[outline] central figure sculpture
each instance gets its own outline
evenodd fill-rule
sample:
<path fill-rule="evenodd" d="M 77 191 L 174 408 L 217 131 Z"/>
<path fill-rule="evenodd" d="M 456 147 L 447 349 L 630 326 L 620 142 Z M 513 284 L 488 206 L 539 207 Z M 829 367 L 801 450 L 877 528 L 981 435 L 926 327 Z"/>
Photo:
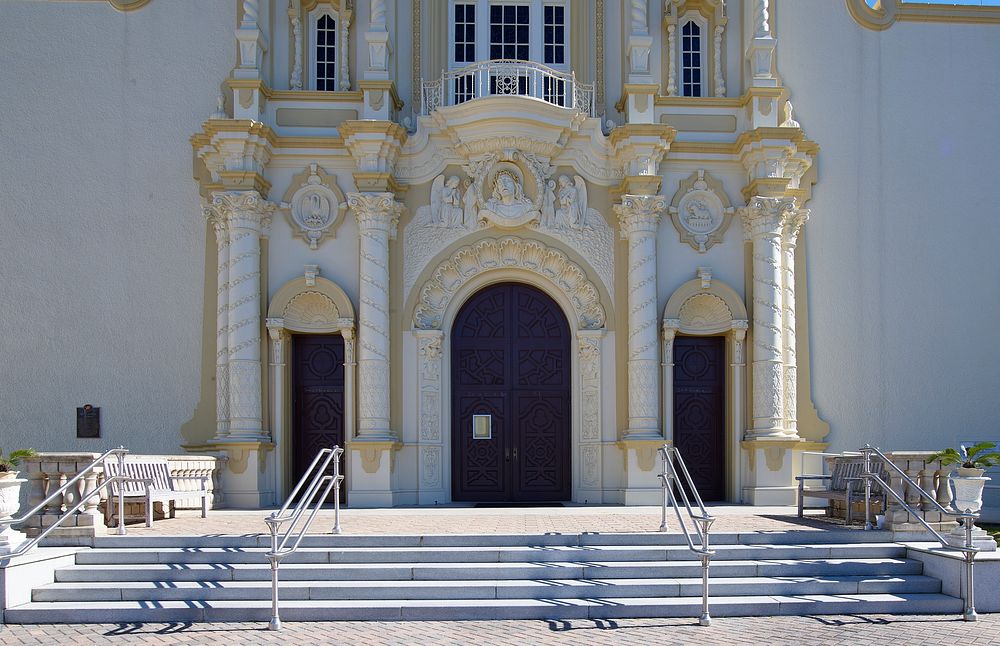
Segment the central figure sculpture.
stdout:
<path fill-rule="evenodd" d="M 515 172 L 508 168 L 503 168 L 497 171 L 493 179 L 493 188 L 491 197 L 484 203 L 480 216 L 499 226 L 520 226 L 538 217 L 539 213 L 532 200 L 525 195 L 521 180 Z"/>

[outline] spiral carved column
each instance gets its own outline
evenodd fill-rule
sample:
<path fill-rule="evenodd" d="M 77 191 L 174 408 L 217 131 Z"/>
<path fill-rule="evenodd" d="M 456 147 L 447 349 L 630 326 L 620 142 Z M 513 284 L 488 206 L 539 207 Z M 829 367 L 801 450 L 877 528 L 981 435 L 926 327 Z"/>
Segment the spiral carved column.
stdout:
<path fill-rule="evenodd" d="M 797 379 L 795 297 L 795 282 L 794 278 L 795 252 L 798 235 L 809 214 L 809 210 L 800 210 L 789 214 L 785 224 L 782 243 L 783 261 L 783 318 L 784 384 L 785 432 L 787 436 L 797 437 Z"/>
<path fill-rule="evenodd" d="M 265 200 L 255 191 L 232 191 L 213 194 L 213 206 L 225 220 L 228 233 L 228 298 L 226 304 L 228 403 L 229 426 L 226 439 L 257 441 L 266 440 L 262 417 L 261 317 L 260 257 L 261 253 L 260 239 L 268 229 L 275 206 Z"/>
<path fill-rule="evenodd" d="M 360 272 L 358 346 L 358 435 L 359 439 L 392 441 L 396 438 L 390 428 L 389 401 L 390 350 L 389 331 L 389 270 L 389 240 L 395 236 L 401 205 L 395 201 L 392 193 L 348 193 L 348 204 L 355 214 L 360 228 Z"/>
<path fill-rule="evenodd" d="M 628 271 L 627 275 L 629 332 L 628 343 L 628 401 L 629 421 L 623 439 L 660 437 L 659 421 L 659 345 L 657 323 L 656 231 L 659 220 L 666 207 L 666 200 L 663 196 L 623 195 L 621 204 L 614 207 L 621 226 L 621 235 L 628 243 Z"/>
<path fill-rule="evenodd" d="M 782 285 L 782 234 L 788 215 L 795 212 L 794 198 L 757 197 L 753 198 L 742 213 L 745 228 L 752 242 L 753 288 L 752 292 L 753 310 L 753 426 L 747 433 L 748 438 L 785 436 L 785 392 Z"/>
<path fill-rule="evenodd" d="M 228 348 L 229 294 L 229 238 L 228 229 L 224 214 L 220 213 L 214 206 L 204 208 L 205 216 L 214 228 L 217 245 L 217 325 L 216 348 L 216 394 L 217 422 L 216 439 L 226 438 L 229 432 Z"/>

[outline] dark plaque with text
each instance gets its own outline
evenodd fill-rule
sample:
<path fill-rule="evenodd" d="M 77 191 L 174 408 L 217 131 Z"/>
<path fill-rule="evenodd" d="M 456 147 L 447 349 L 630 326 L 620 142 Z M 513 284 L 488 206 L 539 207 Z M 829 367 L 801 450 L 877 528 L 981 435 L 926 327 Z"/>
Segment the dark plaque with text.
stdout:
<path fill-rule="evenodd" d="M 100 408 L 88 404 L 81 407 L 77 407 L 77 438 L 100 438 Z"/>

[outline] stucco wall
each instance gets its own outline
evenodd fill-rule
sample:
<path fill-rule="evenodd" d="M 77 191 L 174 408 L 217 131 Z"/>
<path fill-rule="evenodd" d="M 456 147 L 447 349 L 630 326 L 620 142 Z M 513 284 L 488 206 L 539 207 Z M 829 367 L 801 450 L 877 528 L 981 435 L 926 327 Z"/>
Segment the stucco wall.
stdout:
<path fill-rule="evenodd" d="M 0 447 L 8 449 L 31 445 L 40 450 L 98 450 L 121 443 L 138 452 L 178 452 L 180 444 L 210 435 L 214 427 L 214 385 L 210 382 L 214 352 L 203 345 L 214 338 L 214 289 L 206 290 L 206 227 L 193 180 L 189 138 L 213 109 L 219 85 L 234 63 L 234 3 L 228 0 L 173 0 L 153 3 L 140 10 L 121 14 L 106 3 L 5 2 L 0 3 L 0 90 L 4 115 L 0 122 L 0 223 L 0 326 L 5 330 L 0 375 Z M 102 439 L 76 440 L 74 407 L 90 402 L 102 409 Z M 214 241 L 208 259 L 214 276 Z"/>
<path fill-rule="evenodd" d="M 997 156 L 1000 128 L 995 106 L 1000 104 L 1000 77 L 989 72 L 1000 67 L 999 28 L 989 25 L 898 23 L 881 33 L 864 30 L 851 19 L 842 2 L 785 2 L 778 6 L 779 69 L 806 133 L 822 147 L 806 240 L 814 400 L 821 416 L 830 422 L 833 449 L 853 449 L 867 441 L 892 449 L 933 449 L 954 441 L 998 437 L 1000 349 L 992 329 L 1000 314 L 1000 282 Z"/>

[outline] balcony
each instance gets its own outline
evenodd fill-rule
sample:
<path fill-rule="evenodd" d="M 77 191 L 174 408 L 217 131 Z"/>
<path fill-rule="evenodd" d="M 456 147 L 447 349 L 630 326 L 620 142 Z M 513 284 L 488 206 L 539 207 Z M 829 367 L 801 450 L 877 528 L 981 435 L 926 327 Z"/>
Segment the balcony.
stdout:
<path fill-rule="evenodd" d="M 421 114 L 426 115 L 441 107 L 455 105 L 476 99 L 494 96 L 521 96 L 533 98 L 556 106 L 574 109 L 583 112 L 592 117 L 596 115 L 594 101 L 594 85 L 576 81 L 575 72 L 563 72 L 535 62 L 516 60 L 491 60 L 471 64 L 462 68 L 445 72 L 440 79 L 428 82 L 422 80 L 422 97 Z"/>

